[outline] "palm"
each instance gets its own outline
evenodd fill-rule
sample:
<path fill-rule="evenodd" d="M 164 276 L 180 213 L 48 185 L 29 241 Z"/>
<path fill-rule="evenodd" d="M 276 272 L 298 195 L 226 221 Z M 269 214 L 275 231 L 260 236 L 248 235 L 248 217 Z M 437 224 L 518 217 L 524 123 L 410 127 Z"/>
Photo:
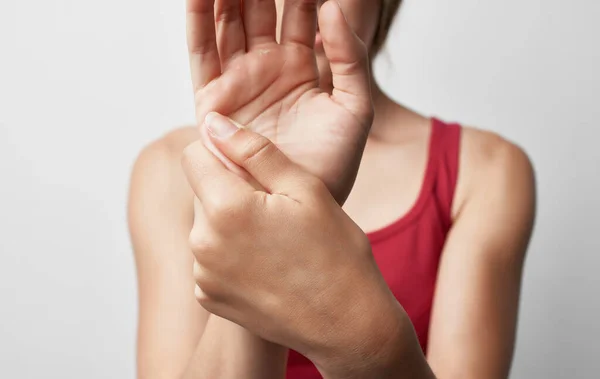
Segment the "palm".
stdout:
<path fill-rule="evenodd" d="M 212 50 L 218 60 L 220 69 L 211 75 L 205 73 L 218 65 L 207 56 L 211 50 L 204 46 L 190 51 L 202 51 L 203 57 L 200 66 L 205 71 L 196 73 L 196 113 L 200 123 L 209 111 L 216 111 L 269 138 L 291 159 L 322 179 L 339 202 L 343 202 L 348 194 L 356 175 L 367 132 L 373 119 L 368 86 L 368 64 L 352 65 L 359 57 L 366 61 L 364 47 L 352 33 L 347 25 L 336 25 L 335 13 L 329 12 L 333 19 L 322 30 L 328 55 L 336 54 L 336 63 L 332 63 L 335 84 L 346 85 L 344 89 L 335 88 L 331 94 L 319 88 L 319 73 L 313 46 L 315 33 L 314 20 L 316 11 L 299 5 L 304 0 L 288 1 L 286 5 L 286 15 L 293 24 L 289 31 L 284 28 L 281 43 L 275 42 L 275 26 L 272 22 L 275 12 L 274 3 L 244 0 L 243 22 L 235 26 L 236 15 L 226 14 L 219 18 L 219 12 L 237 12 L 240 8 L 237 0 L 218 0 L 216 4 L 217 20 L 227 20 L 217 24 L 216 50 Z M 190 9 L 201 15 L 198 11 L 202 6 L 209 7 L 212 1 L 190 0 Z M 331 37 L 326 31 L 346 27 L 346 35 Z M 250 26 L 262 17 L 267 25 Z M 253 34 L 263 39 L 259 42 L 252 43 Z M 338 40 L 350 36 L 350 41 Z M 212 19 L 206 28 L 215 23 Z M 192 34 L 190 46 L 194 46 Z M 336 73 L 341 76 L 336 82 Z"/>

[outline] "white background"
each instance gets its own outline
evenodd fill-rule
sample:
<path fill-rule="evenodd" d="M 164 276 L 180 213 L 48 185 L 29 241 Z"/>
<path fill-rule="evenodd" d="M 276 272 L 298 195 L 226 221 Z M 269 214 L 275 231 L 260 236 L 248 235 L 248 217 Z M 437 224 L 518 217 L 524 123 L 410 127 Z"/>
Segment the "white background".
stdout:
<path fill-rule="evenodd" d="M 24 1 L 0 0 L 0 378 L 133 378 L 136 308 L 135 272 L 126 226 L 126 194 L 131 164 L 142 146 L 174 127 L 192 122 L 193 112 L 184 38 L 184 0 Z M 600 2 L 592 0 L 515 0 L 493 1 L 465 0 L 407 0 L 389 41 L 387 50 L 374 65 L 381 84 L 394 98 L 426 114 L 497 131 L 523 146 L 534 160 L 539 186 L 539 217 L 527 264 L 513 378 L 591 378 L 600 376 L 600 278 L 600 150 L 598 126 L 600 119 Z"/>

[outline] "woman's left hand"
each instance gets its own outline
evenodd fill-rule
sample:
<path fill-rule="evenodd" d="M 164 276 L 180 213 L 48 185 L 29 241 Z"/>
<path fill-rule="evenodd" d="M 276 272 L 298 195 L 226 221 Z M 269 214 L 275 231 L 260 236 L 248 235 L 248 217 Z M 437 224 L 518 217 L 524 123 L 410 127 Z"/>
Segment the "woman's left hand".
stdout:
<path fill-rule="evenodd" d="M 320 178 L 340 204 L 344 203 L 354 182 L 374 114 L 370 84 L 368 49 L 348 23 L 338 2 L 327 2 L 312 0 L 286 0 L 283 5 L 282 27 L 277 41 L 276 22 L 277 14 L 274 0 L 187 0 L 188 43 L 196 106 L 196 117 L 202 132 L 206 115 L 213 110 L 223 114 L 270 139 L 293 161 Z M 330 66 L 331 78 L 321 78 L 317 63 L 315 44 L 317 29 L 317 14 L 324 52 Z M 333 88 L 328 90 L 321 88 L 320 83 L 330 81 Z M 211 150 L 210 139 L 201 132 L 201 137 Z M 238 167 L 224 160 L 236 173 Z M 221 158 L 219 151 L 212 151 Z"/>
<path fill-rule="evenodd" d="M 200 141 L 190 145 L 184 152 L 183 166 L 203 212 L 197 212 L 190 240 L 196 261 L 194 269 L 197 299 L 209 312 L 237 323 L 263 338 L 291 348 L 310 358 L 322 372 L 340 372 L 348 369 L 348 362 L 369 366 L 369 359 L 377 359 L 390 344 L 398 344 L 397 336 L 410 330 L 406 315 L 389 290 L 375 263 L 367 236 L 342 210 L 321 181 L 292 162 L 267 139 L 246 129 L 239 129 L 223 116 L 213 113 L 207 128 L 215 146 L 230 159 L 244 169 L 263 188 L 257 188 L 230 171 Z"/>

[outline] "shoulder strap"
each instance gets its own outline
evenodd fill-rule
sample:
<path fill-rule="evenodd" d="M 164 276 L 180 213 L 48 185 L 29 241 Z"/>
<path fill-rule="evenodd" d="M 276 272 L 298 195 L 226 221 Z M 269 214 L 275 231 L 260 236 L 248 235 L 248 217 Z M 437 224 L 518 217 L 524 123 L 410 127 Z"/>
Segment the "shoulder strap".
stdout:
<path fill-rule="evenodd" d="M 432 139 L 430 155 L 435 161 L 436 170 L 435 187 L 435 194 L 447 226 L 450 227 L 452 220 L 451 211 L 458 177 L 460 153 L 461 125 L 455 124 L 448 124 L 434 118 L 432 124 Z"/>

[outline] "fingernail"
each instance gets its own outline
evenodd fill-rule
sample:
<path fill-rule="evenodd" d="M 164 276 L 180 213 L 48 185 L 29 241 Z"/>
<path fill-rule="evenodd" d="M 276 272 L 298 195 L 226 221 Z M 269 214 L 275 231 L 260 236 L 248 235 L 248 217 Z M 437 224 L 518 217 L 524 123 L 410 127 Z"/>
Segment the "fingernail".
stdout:
<path fill-rule="evenodd" d="M 205 119 L 205 123 L 209 132 L 215 137 L 221 139 L 225 139 L 231 136 L 238 131 L 238 127 L 226 117 L 215 112 L 212 112 L 207 115 Z"/>

